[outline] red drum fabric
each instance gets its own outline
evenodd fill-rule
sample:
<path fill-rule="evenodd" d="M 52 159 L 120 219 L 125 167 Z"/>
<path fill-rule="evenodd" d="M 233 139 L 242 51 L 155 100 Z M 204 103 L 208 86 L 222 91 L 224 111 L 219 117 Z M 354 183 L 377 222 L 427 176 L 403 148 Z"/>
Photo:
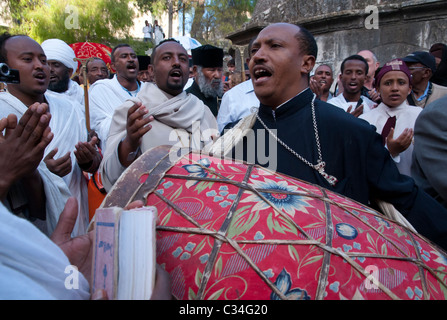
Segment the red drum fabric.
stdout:
<path fill-rule="evenodd" d="M 446 266 L 447 260 L 445 252 L 427 240 L 370 208 L 320 187 L 255 166 L 236 161 L 191 153 L 165 166 L 161 174 L 154 175 L 163 161 L 158 161 L 154 167 L 145 169 L 146 153 L 129 168 L 108 196 L 122 198 L 124 204 L 135 200 L 122 195 L 123 190 L 137 195 L 136 190 L 149 183 L 153 186 L 144 195 L 148 204 L 157 208 L 160 220 L 157 236 L 157 262 L 171 275 L 173 295 L 178 299 L 232 300 L 307 299 L 403 299 L 407 300 L 430 299 L 445 299 L 447 292 Z"/>

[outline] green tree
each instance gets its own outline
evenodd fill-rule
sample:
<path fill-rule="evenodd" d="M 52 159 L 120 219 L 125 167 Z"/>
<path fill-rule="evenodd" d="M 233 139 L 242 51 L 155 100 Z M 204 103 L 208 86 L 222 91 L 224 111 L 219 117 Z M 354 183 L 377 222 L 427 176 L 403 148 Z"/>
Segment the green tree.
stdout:
<path fill-rule="evenodd" d="M 191 16 L 191 22 L 190 33 L 192 37 L 197 39 L 202 42 L 207 43 L 223 39 L 226 35 L 239 29 L 244 23 L 249 21 L 250 15 L 254 10 L 257 0 L 135 0 L 137 7 L 142 11 L 150 11 L 154 14 L 157 15 L 163 12 L 168 12 L 172 3 L 171 13 L 181 13 L 183 19 L 186 13 Z M 185 22 L 182 21 L 182 30 L 185 30 Z"/>
<path fill-rule="evenodd" d="M 39 42 L 49 38 L 58 38 L 70 43 L 85 41 L 105 43 L 116 37 L 126 37 L 129 29 L 133 24 L 134 13 L 129 5 L 130 0 L 97 0 L 93 1 L 75 0 L 43 0 L 27 1 L 21 0 L 17 1 L 9 0 L 8 6 L 13 23 L 11 32 L 26 34 L 33 38 Z"/>
<path fill-rule="evenodd" d="M 191 28 L 191 36 L 203 42 L 212 42 L 223 38 L 230 33 L 238 30 L 244 23 L 248 22 L 257 2 L 256 0 L 198 0 L 193 3 L 194 9 L 194 16 Z"/>

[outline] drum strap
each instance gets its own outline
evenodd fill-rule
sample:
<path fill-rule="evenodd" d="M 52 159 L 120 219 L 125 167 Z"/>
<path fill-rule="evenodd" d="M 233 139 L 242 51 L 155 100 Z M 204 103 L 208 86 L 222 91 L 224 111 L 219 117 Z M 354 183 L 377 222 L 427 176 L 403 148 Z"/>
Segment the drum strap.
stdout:
<path fill-rule="evenodd" d="M 254 108 L 252 113 L 248 116 L 240 120 L 232 129 L 226 130 L 225 134 L 218 139 L 212 146 L 209 153 L 212 156 L 222 157 L 227 156 L 231 156 L 231 153 L 234 147 L 240 143 L 249 130 L 251 130 L 255 123 L 257 119 L 257 108 Z"/>

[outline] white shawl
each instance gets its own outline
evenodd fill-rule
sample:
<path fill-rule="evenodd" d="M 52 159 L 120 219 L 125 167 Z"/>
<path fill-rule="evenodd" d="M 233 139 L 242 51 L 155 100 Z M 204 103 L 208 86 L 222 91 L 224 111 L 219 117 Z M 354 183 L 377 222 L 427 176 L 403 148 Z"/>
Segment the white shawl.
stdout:
<path fill-rule="evenodd" d="M 87 183 L 81 170 L 78 165 L 74 154 L 75 146 L 79 141 L 87 141 L 87 134 L 84 119 L 79 110 L 75 108 L 68 102 L 46 94 L 45 96 L 49 104 L 49 110 L 52 115 L 50 123 L 50 127 L 55 136 L 47 147 L 44 156 L 45 158 L 52 149 L 58 148 L 58 152 L 54 158 L 56 159 L 71 151 L 72 170 L 69 174 L 61 178 L 50 172 L 43 161 L 39 165 L 38 169 L 44 183 L 46 199 L 48 234 L 52 233 L 57 223 L 60 214 L 64 208 L 67 200 L 70 196 L 77 197 L 79 208 L 79 213 L 73 234 L 75 236 L 85 233 L 88 225 L 88 200 Z M 0 98 L 2 105 L 0 112 L 0 118 L 5 118 L 8 114 L 15 113 L 19 120 L 28 109 L 20 100 L 8 93 L 1 93 Z"/>
<path fill-rule="evenodd" d="M 176 96 L 172 96 L 159 89 L 154 83 L 148 83 L 140 92 L 136 98 L 130 99 L 115 110 L 107 142 L 107 148 L 100 168 L 104 187 L 109 190 L 117 180 L 121 174 L 125 169 L 120 163 L 118 155 L 118 146 L 121 141 L 126 135 L 127 111 L 136 103 L 141 101 L 148 110 L 150 115 L 154 116 L 155 120 L 151 122 L 152 129 L 142 137 L 141 150 L 143 152 L 160 145 L 174 145 L 180 147 L 190 147 L 196 150 L 201 150 L 211 145 L 212 141 L 211 137 L 218 135 L 216 119 L 209 109 L 195 96 L 184 91 L 180 94 Z"/>

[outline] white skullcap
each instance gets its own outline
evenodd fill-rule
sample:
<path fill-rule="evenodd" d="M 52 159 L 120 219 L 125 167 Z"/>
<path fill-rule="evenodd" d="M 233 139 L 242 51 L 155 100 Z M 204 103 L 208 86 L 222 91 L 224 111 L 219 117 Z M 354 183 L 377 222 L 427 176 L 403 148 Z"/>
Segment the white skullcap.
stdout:
<path fill-rule="evenodd" d="M 68 44 L 63 41 L 59 39 L 49 39 L 44 41 L 41 45 L 48 60 L 54 60 L 58 61 L 63 64 L 68 68 L 73 69 L 71 76 L 77 71 L 78 62 L 73 60 L 76 56 L 72 48 Z"/>

